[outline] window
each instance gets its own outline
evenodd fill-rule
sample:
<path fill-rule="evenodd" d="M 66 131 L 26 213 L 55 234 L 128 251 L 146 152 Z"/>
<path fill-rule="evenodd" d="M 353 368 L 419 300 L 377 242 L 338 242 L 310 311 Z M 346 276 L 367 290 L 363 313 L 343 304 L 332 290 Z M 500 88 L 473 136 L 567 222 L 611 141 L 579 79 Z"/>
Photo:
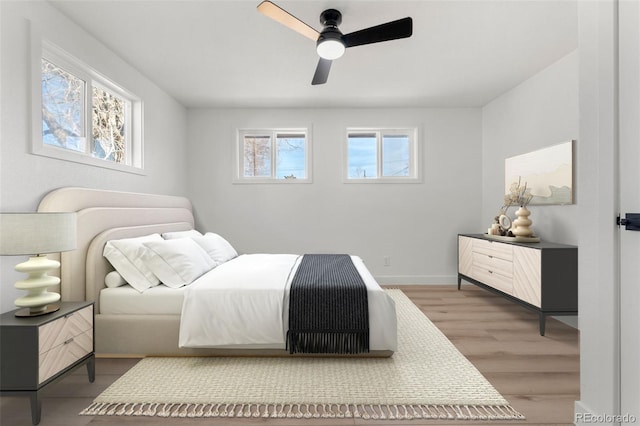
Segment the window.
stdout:
<path fill-rule="evenodd" d="M 258 130 L 239 130 L 237 143 L 238 165 L 235 181 L 246 183 L 282 182 L 292 183 L 311 182 L 311 176 L 310 145 L 306 129 L 262 129 Z"/>
<path fill-rule="evenodd" d="M 419 182 L 418 156 L 416 139 L 417 129 L 348 129 L 346 145 L 346 182 Z"/>
<path fill-rule="evenodd" d="M 34 134 L 32 150 L 34 153 L 61 159 L 128 171 L 142 168 L 142 104 L 141 100 L 59 48 L 43 40 L 39 65 L 37 87 L 34 97 Z"/>

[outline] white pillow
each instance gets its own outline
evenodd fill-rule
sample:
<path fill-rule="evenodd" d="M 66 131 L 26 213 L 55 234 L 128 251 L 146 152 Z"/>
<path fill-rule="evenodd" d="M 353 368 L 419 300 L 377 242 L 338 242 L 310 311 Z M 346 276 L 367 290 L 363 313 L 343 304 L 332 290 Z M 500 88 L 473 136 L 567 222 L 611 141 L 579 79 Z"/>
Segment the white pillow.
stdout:
<path fill-rule="evenodd" d="M 116 271 L 112 271 L 106 275 L 105 278 L 105 285 L 109 288 L 114 288 L 127 284 L 127 283 L 123 277 Z"/>
<path fill-rule="evenodd" d="M 211 259 L 203 249 L 190 238 L 180 238 L 168 240 L 149 242 L 145 243 L 147 250 L 143 256 L 145 263 L 161 281 L 165 285 L 172 288 L 178 288 L 191 283 L 196 279 L 216 266 L 215 262 Z"/>
<path fill-rule="evenodd" d="M 181 238 L 191 238 L 202 237 L 203 235 L 198 231 L 194 229 L 192 230 L 184 231 L 166 232 L 162 234 L 162 236 L 165 240 Z"/>
<path fill-rule="evenodd" d="M 144 263 L 142 256 L 147 250 L 143 243 L 151 241 L 164 241 L 158 233 L 142 237 L 132 238 L 108 241 L 105 246 L 103 254 L 120 274 L 131 286 L 140 292 L 142 292 L 151 287 L 157 285 L 160 281 Z"/>
<path fill-rule="evenodd" d="M 208 232 L 202 237 L 192 239 L 203 248 L 211 258 L 218 265 L 228 261 L 238 256 L 237 252 L 228 241 L 219 235 L 211 232 Z"/>

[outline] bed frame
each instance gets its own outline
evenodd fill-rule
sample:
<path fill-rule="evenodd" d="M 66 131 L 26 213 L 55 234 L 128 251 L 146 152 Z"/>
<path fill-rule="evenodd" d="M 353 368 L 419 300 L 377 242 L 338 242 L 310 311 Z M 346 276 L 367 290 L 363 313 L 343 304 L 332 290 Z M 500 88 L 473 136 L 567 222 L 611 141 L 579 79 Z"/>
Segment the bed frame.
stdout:
<path fill-rule="evenodd" d="M 135 357 L 152 355 L 173 356 L 290 356 L 286 350 L 276 349 L 222 349 L 178 348 L 180 315 L 123 315 L 101 314 L 99 300 L 100 291 L 105 287 L 104 278 L 114 267 L 101 255 L 107 240 L 142 236 L 150 234 L 194 229 L 194 218 L 190 201 L 185 197 L 113 191 L 72 187 L 66 187 L 49 192 L 39 204 L 38 212 L 77 212 L 77 250 L 60 253 L 61 300 L 66 301 L 94 301 L 95 323 L 95 348 L 98 356 L 130 356 Z M 392 351 L 374 351 L 360 356 L 387 357 L 392 355 Z"/>

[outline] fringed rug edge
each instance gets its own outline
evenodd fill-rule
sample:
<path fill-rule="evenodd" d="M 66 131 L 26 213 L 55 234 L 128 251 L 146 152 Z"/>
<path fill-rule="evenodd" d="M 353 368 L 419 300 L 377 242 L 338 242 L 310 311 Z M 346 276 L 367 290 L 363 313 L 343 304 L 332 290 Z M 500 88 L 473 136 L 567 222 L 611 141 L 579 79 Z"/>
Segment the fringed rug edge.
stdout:
<path fill-rule="evenodd" d="M 357 418 L 367 420 L 400 420 L 423 419 L 459 420 L 525 420 L 524 416 L 509 405 L 479 405 L 417 404 L 404 405 L 398 404 L 389 405 L 385 404 L 214 404 L 192 403 L 115 403 L 95 402 L 78 415 L 135 416 L 193 418 L 220 417 L 233 418 L 318 418 Z"/>

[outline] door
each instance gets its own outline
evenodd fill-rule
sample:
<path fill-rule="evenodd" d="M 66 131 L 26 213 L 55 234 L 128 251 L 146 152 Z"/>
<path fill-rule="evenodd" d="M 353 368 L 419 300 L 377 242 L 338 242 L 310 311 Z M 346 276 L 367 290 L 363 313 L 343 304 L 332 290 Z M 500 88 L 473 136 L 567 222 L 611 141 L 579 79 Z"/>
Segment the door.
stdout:
<path fill-rule="evenodd" d="M 620 0 L 619 5 L 619 168 L 620 212 L 623 219 L 627 213 L 640 213 L 640 9 L 639 2 L 631 0 Z M 622 225 L 619 229 L 620 251 L 620 295 L 621 383 L 620 396 L 621 402 L 620 415 L 628 415 L 640 420 L 640 231 L 626 230 Z"/>

